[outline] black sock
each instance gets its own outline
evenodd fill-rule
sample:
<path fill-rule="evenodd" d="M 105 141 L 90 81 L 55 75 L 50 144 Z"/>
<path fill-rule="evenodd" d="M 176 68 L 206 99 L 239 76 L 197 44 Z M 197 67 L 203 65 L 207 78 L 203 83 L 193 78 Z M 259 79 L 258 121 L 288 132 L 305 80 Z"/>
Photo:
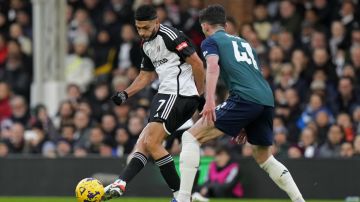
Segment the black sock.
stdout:
<path fill-rule="evenodd" d="M 147 158 L 144 154 L 137 152 L 136 151 L 133 155 L 133 156 L 129 163 L 125 168 L 119 178 L 127 183 L 128 183 L 144 168 L 147 162 Z"/>
<path fill-rule="evenodd" d="M 160 169 L 162 175 L 172 192 L 175 192 L 179 190 L 180 188 L 180 179 L 178 174 L 176 171 L 175 165 L 171 155 L 169 154 L 155 161 L 156 164 Z"/>

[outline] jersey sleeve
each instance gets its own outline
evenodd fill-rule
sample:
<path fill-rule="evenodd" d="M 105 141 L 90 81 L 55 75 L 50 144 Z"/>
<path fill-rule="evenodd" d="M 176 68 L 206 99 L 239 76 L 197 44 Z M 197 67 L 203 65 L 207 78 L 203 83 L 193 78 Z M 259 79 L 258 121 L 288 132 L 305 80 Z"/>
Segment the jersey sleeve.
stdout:
<path fill-rule="evenodd" d="M 208 38 L 204 40 L 201 44 L 201 48 L 204 58 L 205 58 L 211 55 L 219 55 L 218 47 L 216 41 L 210 37 L 208 37 Z"/>
<path fill-rule="evenodd" d="M 160 31 L 164 37 L 164 40 L 166 45 L 169 49 L 170 50 L 176 52 L 181 58 L 185 59 L 190 56 L 195 52 L 195 49 L 186 35 L 182 32 L 174 28 L 161 25 L 160 30 Z"/>
<path fill-rule="evenodd" d="M 141 63 L 141 67 L 140 70 L 147 71 L 154 71 L 155 69 L 155 68 L 152 62 L 148 56 L 146 54 L 143 49 L 142 47 L 141 50 L 143 58 Z"/>

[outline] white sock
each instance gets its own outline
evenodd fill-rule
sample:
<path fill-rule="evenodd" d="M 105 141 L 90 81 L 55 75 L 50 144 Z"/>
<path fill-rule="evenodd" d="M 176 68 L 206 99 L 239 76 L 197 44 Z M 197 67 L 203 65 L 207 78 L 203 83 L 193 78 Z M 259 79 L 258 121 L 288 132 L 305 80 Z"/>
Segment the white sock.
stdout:
<path fill-rule="evenodd" d="M 305 202 L 300 192 L 291 175 L 287 168 L 281 163 L 278 161 L 272 156 L 270 156 L 264 163 L 259 166 L 266 171 L 269 175 L 272 180 L 283 190 L 289 195 L 290 199 L 294 202 Z"/>
<path fill-rule="evenodd" d="M 177 199 L 178 202 L 190 202 L 191 193 L 196 173 L 197 172 L 200 160 L 200 145 L 198 141 L 194 138 L 192 134 L 186 131 L 183 133 L 182 140 L 182 149 L 180 155 L 180 171 L 181 179 L 180 188 Z"/>

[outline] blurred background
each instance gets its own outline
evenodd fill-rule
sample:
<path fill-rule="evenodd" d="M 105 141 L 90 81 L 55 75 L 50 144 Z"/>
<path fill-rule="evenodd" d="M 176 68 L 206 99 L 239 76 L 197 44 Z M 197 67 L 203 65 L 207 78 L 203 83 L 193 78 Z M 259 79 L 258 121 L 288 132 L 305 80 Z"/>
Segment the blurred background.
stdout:
<path fill-rule="evenodd" d="M 122 169 L 141 131 L 146 124 L 152 96 L 156 93 L 158 84 L 154 82 L 123 105 L 117 107 L 108 99 L 115 90 L 124 90 L 138 76 L 141 59 L 140 40 L 134 27 L 134 10 L 141 4 L 155 4 L 161 23 L 176 27 L 188 35 L 199 51 L 199 46 L 204 38 L 198 19 L 198 11 L 210 3 L 221 3 L 228 11 L 228 33 L 245 38 L 258 53 L 264 77 L 272 87 L 276 101 L 274 125 L 274 140 L 273 153 L 288 166 L 304 195 L 316 198 L 340 198 L 350 195 L 360 195 L 360 80 L 360 2 L 356 0 L 226 0 L 16 0 L 0 0 L 0 195 L 71 195 L 74 186 L 79 179 L 95 174 L 105 181 L 111 181 Z M 234 178 L 234 186 L 241 185 L 241 194 L 226 193 L 230 197 L 286 197 L 267 178 L 250 158 L 253 152 L 250 145 L 236 145 L 226 136 L 201 146 L 203 159 L 199 175 L 199 192 L 208 184 L 213 162 L 220 167 L 235 161 L 240 174 Z M 148 179 L 157 178 L 159 190 L 153 192 L 139 189 L 149 183 L 136 179 L 129 195 L 166 195 L 168 192 L 155 167 L 151 165 L 140 175 Z M 180 151 L 179 131 L 167 139 L 166 148 L 176 157 Z M 224 86 L 220 81 L 217 91 L 217 102 L 221 103 L 228 96 Z M 13 189 L 11 185 L 20 180 L 26 181 L 18 187 L 28 187 L 20 192 Z M 35 186 L 26 184 L 35 180 L 40 182 Z M 194 115 L 194 122 L 199 115 Z"/>

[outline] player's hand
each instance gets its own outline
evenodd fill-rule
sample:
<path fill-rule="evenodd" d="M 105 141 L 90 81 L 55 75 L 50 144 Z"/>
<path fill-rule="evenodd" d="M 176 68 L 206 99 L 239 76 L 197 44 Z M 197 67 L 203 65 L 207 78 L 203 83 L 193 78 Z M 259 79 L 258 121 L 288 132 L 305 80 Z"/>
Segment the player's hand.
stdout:
<path fill-rule="evenodd" d="M 199 114 L 203 116 L 203 120 L 208 122 L 212 122 L 216 121 L 215 106 L 216 108 L 215 103 L 215 101 L 210 101 L 212 100 L 208 101 L 208 99 L 205 103 L 205 104 L 201 113 Z"/>
<path fill-rule="evenodd" d="M 236 143 L 237 144 L 245 144 L 247 142 L 247 138 L 246 133 L 243 129 L 238 136 L 232 138 L 232 141 Z"/>
<path fill-rule="evenodd" d="M 128 94 L 124 91 L 119 91 L 121 92 L 116 92 L 115 94 L 111 96 L 111 99 L 116 105 L 120 105 L 126 101 L 128 97 Z"/>

